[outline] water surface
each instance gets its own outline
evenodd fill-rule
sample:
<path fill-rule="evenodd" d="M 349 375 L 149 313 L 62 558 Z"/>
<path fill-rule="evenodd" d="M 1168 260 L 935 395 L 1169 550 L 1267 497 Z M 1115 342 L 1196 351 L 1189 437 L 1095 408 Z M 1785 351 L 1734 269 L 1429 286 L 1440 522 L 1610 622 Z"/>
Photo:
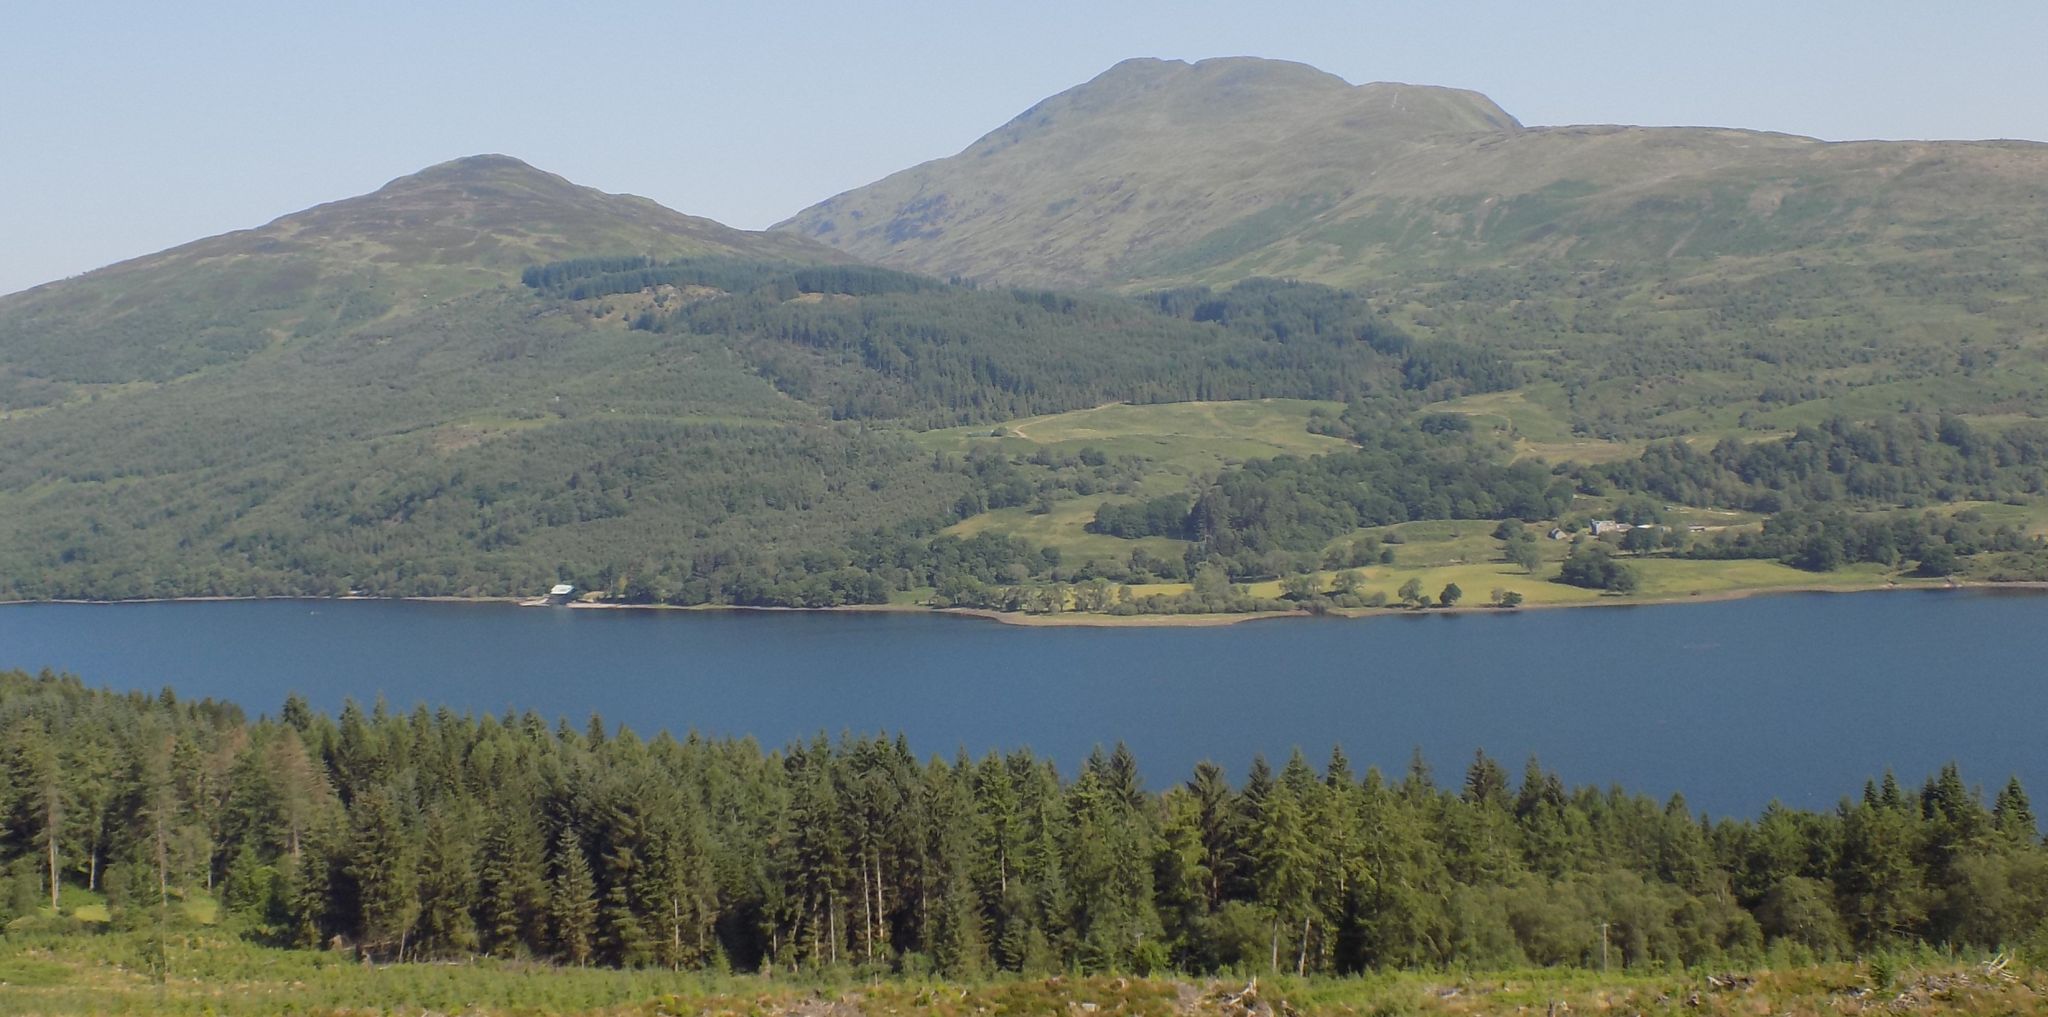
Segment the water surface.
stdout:
<path fill-rule="evenodd" d="M 2016 773 L 2039 794 L 2048 789 L 2048 683 L 2043 683 L 2048 597 L 1977 592 L 1904 591 L 1855 595 L 1792 595 L 1703 604 L 1332 620 L 1277 620 L 1217 628 L 1021 628 L 970 618 L 918 614 L 608 611 L 364 600 L 0 606 L 0 667 L 67 669 L 94 684 L 229 699 L 272 715 L 291 691 L 330 711 L 349 698 L 492 712 L 529 709 L 582 724 L 592 711 L 640 730 L 753 736 L 772 746 L 821 732 L 904 732 L 923 754 L 1029 747 L 1070 767 L 1097 744 L 1129 743 L 1153 786 L 1184 779 L 1195 761 L 1212 758 L 1240 776 L 1256 752 L 1279 764 L 1297 746 L 1319 765 L 1340 742 L 1360 770 L 1371 763 L 1398 773 L 1419 746 L 1445 781 L 1456 781 L 1478 747 L 1515 770 L 1533 753 L 1572 783 L 1615 783 L 1660 796 L 1682 790 L 1695 808 L 1748 814 L 1772 798 L 1823 809 L 1889 766 L 1912 785 L 1950 759 L 1992 790 Z"/>

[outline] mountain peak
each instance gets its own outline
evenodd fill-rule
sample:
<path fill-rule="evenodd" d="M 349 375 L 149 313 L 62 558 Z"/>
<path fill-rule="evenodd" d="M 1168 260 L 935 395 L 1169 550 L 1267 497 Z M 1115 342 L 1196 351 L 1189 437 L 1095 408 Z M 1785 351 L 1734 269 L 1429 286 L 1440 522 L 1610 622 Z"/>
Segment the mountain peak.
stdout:
<path fill-rule="evenodd" d="M 1116 274 L 1113 265 L 1147 258 L 1276 207 L 1307 215 L 1342 199 L 1379 168 L 1449 140 L 1493 140 L 1523 133 L 1517 120 L 1477 92 L 1387 82 L 1353 85 L 1341 77 L 1295 62 L 1245 56 L 1188 61 L 1145 58 L 1129 60 L 1036 104 L 952 158 L 918 166 L 808 209 L 783 225 L 867 258 L 942 274 L 999 271 L 1009 280 L 1082 285 Z M 990 230 L 1031 239 L 1032 256 L 1019 260 Z M 1259 230 L 1278 227 L 1256 218 Z"/>
<path fill-rule="evenodd" d="M 518 158 L 500 154 L 479 154 L 453 159 L 432 165 L 389 182 L 385 189 L 423 184 L 440 185 L 464 185 L 497 182 L 520 182 L 553 186 L 568 189 L 581 189 L 563 177 L 540 169 Z"/>
<path fill-rule="evenodd" d="M 1353 129 L 1400 137 L 1521 130 L 1521 123 L 1482 94 L 1465 90 L 1384 82 L 1354 86 L 1341 77 L 1298 62 L 1253 57 L 1219 57 L 1192 62 L 1141 57 L 1122 61 L 1090 80 L 1041 101 L 969 148 L 968 154 L 980 154 L 1053 129 L 1072 126 L 1077 119 L 1107 118 L 1109 129 L 1126 130 L 1133 120 L 1190 132 L 1246 122 L 1278 128 L 1318 126 L 1333 119 Z"/>
<path fill-rule="evenodd" d="M 1244 56 L 1206 58 L 1192 62 L 1176 59 L 1134 58 L 1121 61 L 1089 81 L 1064 93 L 1107 92 L 1166 87 L 1214 93 L 1265 88 L 1334 91 L 1353 87 L 1341 77 L 1299 62 Z"/>
<path fill-rule="evenodd" d="M 525 161 L 512 156 L 496 153 L 482 153 L 453 159 L 424 168 L 414 175 L 422 176 L 449 173 L 472 173 L 502 171 L 526 171 L 534 173 L 544 173 Z"/>
<path fill-rule="evenodd" d="M 374 192 L 314 206 L 253 229 L 233 231 L 0 299 L 0 353 L 50 377 L 100 382 L 169 377 L 206 365 L 236 359 L 283 337 L 335 333 L 392 312 L 511 284 L 529 264 L 584 256 L 645 255 L 661 258 L 710 254 L 772 261 L 821 262 L 851 260 L 825 246 L 794 236 L 743 231 L 669 209 L 649 199 L 588 188 L 509 156 L 490 154 L 453 159 L 392 180 Z M 130 333 L 149 336 L 153 346 L 120 340 Z"/>
<path fill-rule="evenodd" d="M 593 198 L 636 198 L 609 194 L 575 184 L 566 178 L 538 168 L 518 158 L 500 154 L 479 154 L 448 160 L 391 180 L 373 193 L 354 200 L 383 199 L 409 195 L 422 196 L 431 201 L 441 201 L 452 195 L 503 201 L 581 202 Z"/>

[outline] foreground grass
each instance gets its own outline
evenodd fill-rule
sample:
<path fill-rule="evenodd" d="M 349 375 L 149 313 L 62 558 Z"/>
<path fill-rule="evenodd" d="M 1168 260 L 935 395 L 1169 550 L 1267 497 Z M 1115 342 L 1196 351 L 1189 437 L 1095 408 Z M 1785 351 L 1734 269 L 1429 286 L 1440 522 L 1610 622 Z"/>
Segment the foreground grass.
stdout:
<path fill-rule="evenodd" d="M 1843 963 L 1713 972 L 1535 970 L 1482 974 L 1428 972 L 1311 979 L 1081 976 L 940 981 L 898 976 L 866 980 L 851 972 L 799 978 L 565 968 L 501 962 L 364 966 L 336 953 L 265 949 L 218 931 L 173 933 L 162 955 L 169 971 L 160 981 L 151 971 L 151 941 L 139 934 L 10 936 L 0 940 L 0 1014 L 203 1014 L 227 1016 L 284 1014 L 665 1015 L 890 1015 L 1114 1014 L 1159 1017 L 1200 1014 L 1401 1015 L 1579 1014 L 1824 1015 L 1898 1013 L 1989 1015 L 2039 1013 L 2048 1003 L 2048 976 L 2033 968 L 1995 971 L 1983 964 L 1931 956 L 1873 966 Z"/>

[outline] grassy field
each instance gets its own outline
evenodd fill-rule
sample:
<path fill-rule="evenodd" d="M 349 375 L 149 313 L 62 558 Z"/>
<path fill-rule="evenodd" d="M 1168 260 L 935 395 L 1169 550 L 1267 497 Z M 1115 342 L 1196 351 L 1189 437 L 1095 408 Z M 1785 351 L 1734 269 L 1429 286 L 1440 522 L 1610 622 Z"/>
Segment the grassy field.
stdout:
<path fill-rule="evenodd" d="M 1475 428 L 1502 431 L 1514 439 L 1519 456 L 1533 457 L 1548 462 L 1602 463 L 1629 458 L 1642 452 L 1642 443 L 1607 441 L 1574 434 L 1564 415 L 1545 404 L 1544 399 L 1563 400 L 1558 385 L 1547 383 L 1504 392 L 1489 393 L 1452 400 L 1429 407 L 1430 412 L 1460 413 L 1472 419 Z"/>
<path fill-rule="evenodd" d="M 1940 511 L 1951 514 L 1957 514 L 1968 511 L 1979 513 L 1988 521 L 1994 524 L 2014 526 L 2031 535 L 2048 536 L 2048 503 L 2037 503 L 2022 505 L 2013 505 L 2004 503 L 1963 501 L 1942 506 Z"/>
<path fill-rule="evenodd" d="M 1309 413 L 1317 408 L 1338 413 L 1341 403 L 1277 399 L 1216 402 L 1189 402 L 1139 405 L 1118 403 L 1095 408 L 1015 420 L 991 427 L 981 425 L 924 432 L 920 439 L 931 447 L 962 452 L 976 444 L 995 441 L 1008 451 L 1029 453 L 1042 446 L 1058 452 L 1075 452 L 1090 446 L 1113 456 L 1142 456 L 1167 471 L 1189 476 L 1243 460 L 1287 454 L 1312 454 L 1343 449 L 1347 443 L 1337 438 L 1307 432 Z"/>
<path fill-rule="evenodd" d="M 1556 583 L 1558 565 L 1569 551 L 1568 542 L 1541 540 L 1546 563 L 1532 575 L 1501 559 L 1501 542 L 1490 536 L 1494 523 L 1483 521 L 1424 521 L 1357 532 L 1397 538 L 1395 564 L 1353 570 L 1362 574 L 1361 594 L 1382 594 L 1390 604 L 1398 603 L 1398 590 L 1412 579 L 1420 582 L 1422 591 L 1434 601 L 1448 584 L 1456 584 L 1464 594 L 1459 606 L 1475 607 L 1487 605 L 1494 590 L 1518 592 L 1527 606 L 1558 606 L 1726 596 L 1748 592 L 1870 589 L 1892 583 L 1907 586 L 1939 586 L 1940 580 L 1911 579 L 1877 565 L 1854 565 L 1829 573 L 1813 573 L 1769 560 L 1694 560 L 1649 556 L 1627 558 L 1642 580 L 1637 593 L 1625 596 Z M 1135 595 L 1174 595 L 1189 590 L 1188 584 L 1145 584 L 1131 587 Z M 1282 582 L 1277 580 L 1247 584 L 1252 595 L 1273 598 L 1281 596 Z M 1338 572 L 1326 571 L 1317 574 L 1325 591 L 1332 587 Z"/>
<path fill-rule="evenodd" d="M 1150 469 L 1135 494 L 1077 497 L 1053 503 L 1044 511 L 1019 506 L 986 512 L 956 523 L 949 533 L 1004 532 L 1059 549 L 1068 563 L 1124 559 L 1140 548 L 1159 558 L 1179 558 L 1187 542 L 1165 538 L 1130 540 L 1089 533 L 1087 527 L 1102 504 L 1184 491 L 1191 480 L 1248 459 L 1283 454 L 1311 455 L 1341 449 L 1346 443 L 1305 430 L 1312 410 L 1337 411 L 1335 404 L 1284 400 L 1114 406 L 1012 421 L 996 427 L 956 428 L 922 433 L 918 439 L 930 448 L 959 452 L 990 443 L 1018 456 L 1049 448 L 1066 455 L 1093 447 L 1117 456 L 1144 456 Z M 1462 589 L 1461 607 L 1483 607 L 1497 590 L 1518 592 L 1529 607 L 1726 597 L 1750 592 L 1871 589 L 1892 585 L 1936 585 L 1873 564 L 1814 574 L 1769 560 L 1691 560 L 1661 557 L 1630 558 L 1642 582 L 1633 595 L 1622 596 L 1557 584 L 1558 565 L 1569 552 L 1569 542 L 1546 539 L 1551 523 L 1530 524 L 1546 562 L 1532 575 L 1505 561 L 1490 520 L 1430 520 L 1357 530 L 1330 542 L 1336 548 L 1366 537 L 1378 538 L 1395 552 L 1395 563 L 1362 569 L 1361 593 L 1397 602 L 1397 590 L 1413 579 L 1432 600 L 1450 583 Z M 1642 444 L 1575 437 L 1563 416 L 1547 405 L 1545 388 L 1538 386 L 1435 404 L 1430 411 L 1458 412 L 1514 440 L 1521 454 L 1551 461 L 1603 462 L 1639 453 Z M 1937 511 L 1976 513 L 2034 534 L 2048 535 L 2048 506 L 1959 501 Z M 1754 527 L 1763 519 L 1758 513 L 1673 506 L 1668 515 L 1671 526 L 1704 526 L 1709 534 Z M 1578 496 L 1567 515 L 1583 520 L 1611 512 L 1614 498 Z M 1190 589 L 1186 582 L 1132 585 L 1133 596 L 1174 596 Z M 1254 597 L 1278 598 L 1283 584 L 1275 579 L 1246 586 Z M 1337 572 L 1318 573 L 1323 589 L 1332 589 Z M 1710 432 L 1695 439 L 1710 443 L 1721 436 Z"/>
<path fill-rule="evenodd" d="M 1010 421 L 1000 425 L 943 429 L 920 433 L 919 441 L 932 449 L 959 453 L 992 444 L 1013 455 L 1029 455 L 1044 447 L 1060 454 L 1077 454 L 1084 448 L 1097 449 L 1112 457 L 1142 457 L 1149 468 L 1136 496 L 1102 495 L 1063 500 L 1041 515 L 1022 507 L 994 510 L 962 521 L 947 531 L 964 536 L 990 531 L 1018 535 L 1040 544 L 1056 547 L 1069 559 L 1124 558 L 1138 547 L 1162 556 L 1178 557 L 1184 544 L 1165 538 L 1131 541 L 1090 533 L 1085 528 L 1102 504 L 1185 491 L 1192 479 L 1247 460 L 1288 454 L 1309 455 L 1347 448 L 1343 439 L 1310 433 L 1306 428 L 1311 410 L 1340 411 L 1340 404 L 1302 400 L 1258 400 L 1135 405 L 1121 404 Z"/>
<path fill-rule="evenodd" d="M 964 536 L 985 532 L 1012 534 L 1059 549 L 1070 561 L 1104 558 L 1124 559 L 1136 548 L 1161 557 L 1178 557 L 1186 544 L 1163 537 L 1132 541 L 1090 533 L 1086 528 L 1101 505 L 1186 491 L 1191 480 L 1250 459 L 1328 453 L 1348 447 L 1344 440 L 1307 431 L 1311 411 L 1339 412 L 1340 405 L 1298 399 L 1137 405 L 1119 404 L 1007 422 L 1000 425 L 951 428 L 920 433 L 917 440 L 931 449 L 963 454 L 974 447 L 996 446 L 1013 455 L 1030 455 L 1045 447 L 1059 454 L 1077 454 L 1084 448 L 1145 459 L 1149 470 L 1134 495 L 1092 495 L 1054 503 L 1048 513 L 1022 506 L 993 510 L 956 523 L 948 532 Z M 1563 419 L 1530 396 L 1531 389 L 1450 400 L 1431 409 L 1466 414 L 1481 424 L 1512 434 L 1522 454 L 1552 461 L 1605 462 L 1639 453 L 1641 445 L 1574 438 Z M 1401 564 L 1442 566 L 1489 560 L 1497 555 L 1498 543 L 1490 538 L 1491 521 L 1429 521 L 1361 531 L 1341 541 L 1370 533 L 1409 541 Z M 1754 514 L 1686 510 L 1673 521 L 1717 526 L 1753 524 Z M 1573 511 L 1591 515 L 1608 510 L 1608 499 L 1587 499 Z"/>
<path fill-rule="evenodd" d="M 1097 1014 L 1148 1017 L 1393 1014 L 1450 1017 L 1508 1014 L 1777 1015 L 1808 1017 L 1906 1012 L 1973 1017 L 2037 1012 L 2048 978 L 2032 967 L 2005 974 L 1975 962 L 1929 956 L 1888 958 L 1881 964 L 1790 965 L 1733 971 L 1588 971 L 1572 969 L 1378 974 L 1351 978 L 1232 977 L 1010 976 L 955 982 L 896 976 L 869 979 L 854 971 L 787 977 L 583 969 L 499 962 L 365 966 L 337 953 L 271 950 L 214 930 L 173 931 L 160 951 L 141 933 L 94 935 L 12 932 L 0 942 L 0 1013 L 45 1015 L 373 1015 L 395 1014 L 542 1015 L 803 1015 L 811 1017 L 918 1014 L 945 1015 Z M 164 962 L 161 980 L 152 973 L 152 956 Z"/>
<path fill-rule="evenodd" d="M 1055 504 L 1049 513 L 1037 514 L 1024 507 L 1006 508 L 983 513 L 957 523 L 945 532 L 965 537 L 984 532 L 994 532 L 1023 537 L 1036 544 L 1057 547 L 1066 558 L 1078 562 L 1092 558 L 1123 559 L 1139 548 L 1160 557 L 1179 558 L 1186 543 L 1162 536 L 1132 540 L 1088 532 L 1086 528 L 1102 504 L 1111 500 L 1127 501 L 1132 499 L 1113 496 L 1098 496 L 1072 499 Z M 1169 490 L 1180 490 L 1182 485 L 1176 484 Z"/>

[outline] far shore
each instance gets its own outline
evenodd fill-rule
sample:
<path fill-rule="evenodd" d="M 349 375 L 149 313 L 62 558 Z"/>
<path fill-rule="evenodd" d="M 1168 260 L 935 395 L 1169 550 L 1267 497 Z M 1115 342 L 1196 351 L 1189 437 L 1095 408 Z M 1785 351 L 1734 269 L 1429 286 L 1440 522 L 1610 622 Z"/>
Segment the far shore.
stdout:
<path fill-rule="evenodd" d="M 1853 594 L 1898 591 L 2048 591 L 2048 581 L 1995 582 L 1906 579 L 1881 583 L 1791 585 L 1650 596 L 1608 595 L 1581 602 L 1534 604 L 1504 607 L 1487 604 L 1419 608 L 1389 607 L 1333 609 L 1321 614 L 1299 611 L 1268 611 L 1233 613 L 1117 615 L 1079 612 L 1033 614 L 964 607 L 935 607 L 919 604 L 879 604 L 806 607 L 707 604 L 691 605 L 632 603 L 598 600 L 551 604 L 546 597 L 461 596 L 379 597 L 355 594 L 325 597 L 310 595 L 236 596 L 219 595 L 115 600 L 60 599 L 0 601 L 0 607 L 45 604 L 94 605 L 280 601 L 380 601 L 424 603 L 495 604 L 589 610 L 935 614 L 981 619 L 1024 627 L 1143 628 L 1182 628 L 1223 626 L 1263 620 L 1332 618 L 1353 619 L 1471 615 L 1508 615 L 1521 612 L 1579 608 L 1647 606 L 1730 601 L 1762 596 L 1801 594 Z"/>

